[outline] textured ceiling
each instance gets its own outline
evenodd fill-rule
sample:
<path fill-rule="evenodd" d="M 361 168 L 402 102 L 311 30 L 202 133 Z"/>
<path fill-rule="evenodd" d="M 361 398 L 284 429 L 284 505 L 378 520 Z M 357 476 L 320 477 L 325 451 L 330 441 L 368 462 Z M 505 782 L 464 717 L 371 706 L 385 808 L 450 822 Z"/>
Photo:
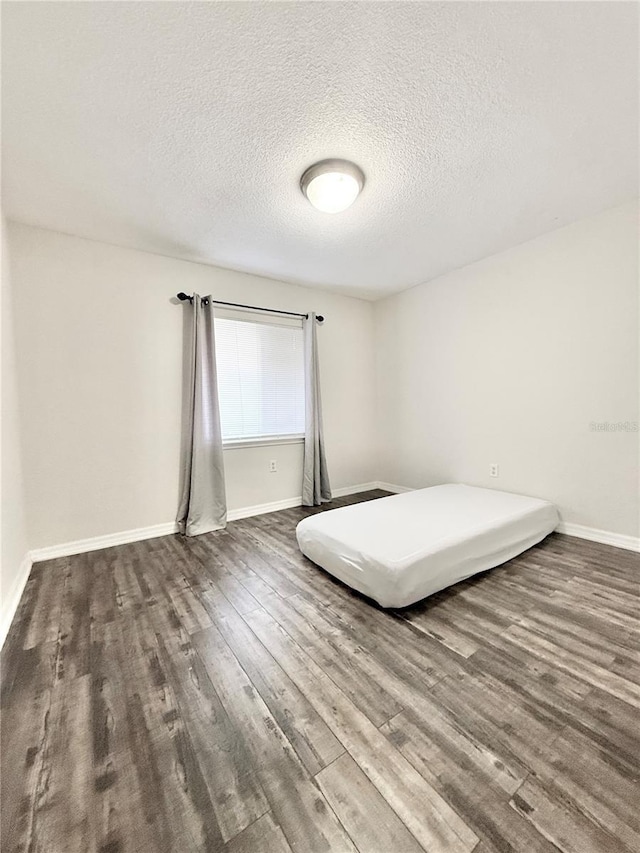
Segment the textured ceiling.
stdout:
<path fill-rule="evenodd" d="M 3 206 L 9 218 L 82 236 L 372 298 L 400 290 L 636 196 L 637 192 L 638 48 L 636 3 L 559 2 L 379 3 L 3 2 Z M 347 212 L 333 216 L 314 211 L 297 188 L 300 175 L 310 163 L 329 157 L 349 158 L 362 166 L 368 180 L 360 198 Z"/>

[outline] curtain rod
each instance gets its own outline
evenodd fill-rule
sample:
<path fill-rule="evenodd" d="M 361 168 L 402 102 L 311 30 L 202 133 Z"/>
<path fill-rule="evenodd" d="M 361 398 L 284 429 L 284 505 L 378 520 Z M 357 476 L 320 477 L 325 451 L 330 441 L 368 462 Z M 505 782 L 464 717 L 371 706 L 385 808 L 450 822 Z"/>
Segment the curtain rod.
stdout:
<path fill-rule="evenodd" d="M 266 308 L 255 306 L 218 300 L 211 300 L 214 304 L 224 305 L 232 307 L 243 308 L 282 315 L 295 316 L 307 319 L 309 315 L 300 313 Z M 177 298 L 181 301 L 193 302 L 193 297 L 183 292 L 177 293 Z M 316 318 L 319 323 L 324 322 L 324 316 L 318 314 Z"/>

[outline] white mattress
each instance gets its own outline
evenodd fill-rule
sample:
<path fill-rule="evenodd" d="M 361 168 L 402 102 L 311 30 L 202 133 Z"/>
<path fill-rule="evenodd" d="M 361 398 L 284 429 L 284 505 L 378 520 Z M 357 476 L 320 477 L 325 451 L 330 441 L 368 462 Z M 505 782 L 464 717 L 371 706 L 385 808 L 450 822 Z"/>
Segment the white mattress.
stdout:
<path fill-rule="evenodd" d="M 404 607 L 475 574 L 503 563 L 539 542 L 555 528 L 559 519 L 555 506 L 543 500 L 487 489 L 458 484 L 447 484 L 365 502 L 309 516 L 298 524 L 296 533 L 300 549 L 309 558 L 338 579 L 376 601 L 383 607 Z"/>

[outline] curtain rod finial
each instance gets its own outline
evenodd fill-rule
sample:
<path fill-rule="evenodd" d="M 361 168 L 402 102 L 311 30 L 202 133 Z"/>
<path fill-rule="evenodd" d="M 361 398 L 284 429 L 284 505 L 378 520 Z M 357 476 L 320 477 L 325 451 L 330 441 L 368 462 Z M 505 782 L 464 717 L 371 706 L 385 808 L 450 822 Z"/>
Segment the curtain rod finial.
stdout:
<path fill-rule="evenodd" d="M 192 301 L 192 297 L 183 292 L 181 292 L 177 294 L 177 298 L 182 301 Z"/>

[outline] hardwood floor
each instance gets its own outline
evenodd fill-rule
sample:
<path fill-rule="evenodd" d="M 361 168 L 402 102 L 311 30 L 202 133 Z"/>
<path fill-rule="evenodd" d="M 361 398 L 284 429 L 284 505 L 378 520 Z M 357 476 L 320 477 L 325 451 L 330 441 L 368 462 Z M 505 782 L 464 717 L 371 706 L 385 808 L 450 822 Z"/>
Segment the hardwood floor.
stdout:
<path fill-rule="evenodd" d="M 385 612 L 325 575 L 297 551 L 294 525 L 312 509 L 294 509 L 231 523 L 227 530 L 191 539 L 172 536 L 38 564 L 33 571 L 3 653 L 2 728 L 2 850 L 8 853 L 98 853 L 222 851 L 229 853 L 470 853 L 551 853 L 629 853 L 640 850 L 640 705 L 638 628 L 640 556 L 557 534 L 504 566 L 449 589 L 405 611 Z M 328 508 L 385 494 L 371 492 L 333 502 Z"/>

